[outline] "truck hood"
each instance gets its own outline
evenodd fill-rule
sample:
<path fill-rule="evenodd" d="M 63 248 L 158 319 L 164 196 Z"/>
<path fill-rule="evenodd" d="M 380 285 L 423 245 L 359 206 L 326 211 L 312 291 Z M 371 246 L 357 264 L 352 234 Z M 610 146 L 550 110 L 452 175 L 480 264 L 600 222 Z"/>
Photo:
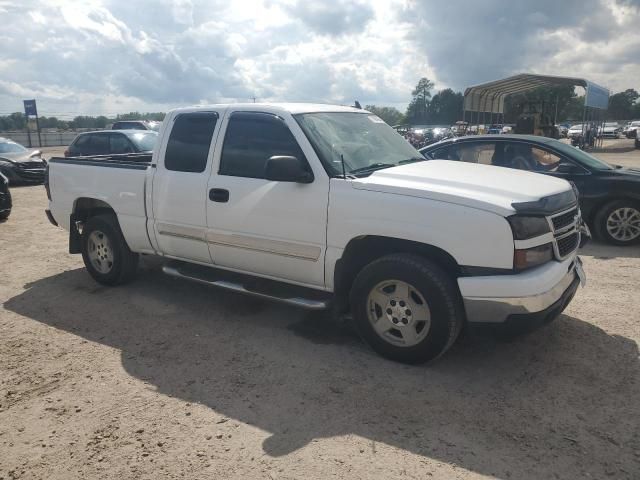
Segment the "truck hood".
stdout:
<path fill-rule="evenodd" d="M 549 176 L 501 167 L 444 160 L 434 160 L 415 163 L 379 170 L 367 177 L 353 180 L 352 186 L 357 189 L 423 198 L 457 204 L 493 212 L 502 216 L 508 216 L 515 213 L 512 203 L 534 202 L 542 198 L 571 190 L 571 186 L 567 181 Z"/>

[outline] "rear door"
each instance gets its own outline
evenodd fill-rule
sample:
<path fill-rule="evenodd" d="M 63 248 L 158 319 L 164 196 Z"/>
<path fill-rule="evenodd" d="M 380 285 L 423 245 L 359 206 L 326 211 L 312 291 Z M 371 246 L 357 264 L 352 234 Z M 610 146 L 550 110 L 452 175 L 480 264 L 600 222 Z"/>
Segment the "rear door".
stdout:
<path fill-rule="evenodd" d="M 225 119 L 223 128 L 225 132 L 222 147 L 216 149 L 216 161 L 208 187 L 210 196 L 207 206 L 208 228 L 207 237 L 215 264 L 223 267 L 319 287 L 324 287 L 324 262 L 329 180 L 310 144 L 293 118 L 285 119 L 274 114 L 257 112 L 234 112 Z M 278 155 L 295 156 L 304 161 L 314 176 L 314 181 L 308 184 L 288 182 L 269 181 L 264 178 L 265 165 L 269 157 Z"/>
<path fill-rule="evenodd" d="M 209 249 L 206 242 L 206 229 L 207 185 L 211 167 L 213 148 L 219 127 L 222 111 L 214 110 L 180 113 L 167 120 L 171 123 L 167 141 L 162 144 L 156 171 L 153 178 L 153 211 L 155 235 L 160 249 L 167 256 L 209 264 L 211 260 Z"/>

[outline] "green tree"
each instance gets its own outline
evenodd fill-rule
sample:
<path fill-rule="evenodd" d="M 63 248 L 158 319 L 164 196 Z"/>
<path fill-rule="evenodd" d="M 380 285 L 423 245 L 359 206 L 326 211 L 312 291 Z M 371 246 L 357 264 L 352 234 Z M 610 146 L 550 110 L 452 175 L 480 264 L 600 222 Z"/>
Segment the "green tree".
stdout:
<path fill-rule="evenodd" d="M 98 116 L 95 120 L 95 127 L 98 128 L 105 128 L 109 122 L 109 119 L 105 116 Z"/>
<path fill-rule="evenodd" d="M 411 94 L 412 98 L 407 108 L 406 117 L 407 121 L 414 124 L 426 123 L 428 119 L 428 108 L 431 97 L 431 90 L 434 86 L 434 83 L 425 77 L 421 78 Z"/>
<path fill-rule="evenodd" d="M 375 105 L 366 105 L 365 109 L 373 113 L 379 117 L 383 120 L 388 124 L 392 126 L 399 125 L 404 122 L 404 115 L 400 111 L 393 107 L 379 107 Z"/>
<path fill-rule="evenodd" d="M 464 98 L 462 92 L 454 92 L 452 89 L 448 88 L 437 92 L 432 98 L 428 106 L 429 120 L 435 124 L 444 124 L 451 125 L 461 118 Z"/>
<path fill-rule="evenodd" d="M 608 119 L 617 120 L 628 120 L 633 118 L 637 110 L 634 104 L 640 97 L 640 94 L 634 89 L 626 89 L 628 90 L 611 95 L 609 99 L 609 106 L 607 116 Z"/>

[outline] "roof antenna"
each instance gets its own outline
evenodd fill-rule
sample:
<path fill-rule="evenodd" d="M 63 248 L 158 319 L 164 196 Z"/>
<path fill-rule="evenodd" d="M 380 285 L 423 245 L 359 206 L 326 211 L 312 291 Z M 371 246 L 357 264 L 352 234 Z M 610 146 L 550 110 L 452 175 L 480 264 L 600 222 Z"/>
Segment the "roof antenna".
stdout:
<path fill-rule="evenodd" d="M 361 109 L 362 109 L 361 104 L 360 105 L 359 101 L 355 100 L 354 103 L 354 108 Z"/>

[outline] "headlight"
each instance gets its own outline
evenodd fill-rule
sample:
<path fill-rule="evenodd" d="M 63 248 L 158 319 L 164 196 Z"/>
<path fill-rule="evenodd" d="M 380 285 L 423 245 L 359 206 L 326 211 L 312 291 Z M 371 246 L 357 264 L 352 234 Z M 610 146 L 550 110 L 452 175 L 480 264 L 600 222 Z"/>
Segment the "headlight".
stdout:
<path fill-rule="evenodd" d="M 536 237 L 550 232 L 550 228 L 547 219 L 543 217 L 520 216 L 516 215 L 507 218 L 507 219 L 511 226 L 515 240 L 524 240 Z"/>
<path fill-rule="evenodd" d="M 553 247 L 551 243 L 527 249 L 515 250 L 514 255 L 514 270 L 523 270 L 543 264 L 553 259 Z"/>

